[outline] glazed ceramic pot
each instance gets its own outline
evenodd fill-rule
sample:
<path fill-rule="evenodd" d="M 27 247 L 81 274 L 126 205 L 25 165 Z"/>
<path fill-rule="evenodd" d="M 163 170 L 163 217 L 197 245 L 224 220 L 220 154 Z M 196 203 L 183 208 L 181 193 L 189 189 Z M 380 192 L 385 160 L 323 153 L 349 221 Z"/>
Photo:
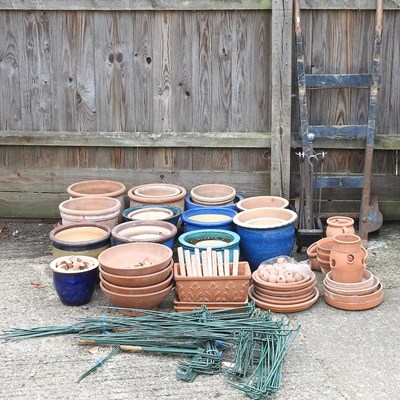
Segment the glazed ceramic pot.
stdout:
<path fill-rule="evenodd" d="M 130 206 L 132 207 L 140 205 L 169 205 L 178 207 L 183 213 L 184 207 L 184 199 L 186 195 L 186 189 L 178 185 L 163 183 L 153 183 L 149 184 L 145 184 L 133 187 L 128 192 L 128 196 L 130 200 Z"/>
<path fill-rule="evenodd" d="M 87 304 L 91 299 L 95 289 L 98 279 L 98 269 L 99 263 L 96 258 L 85 256 L 79 256 L 79 259 L 89 263 L 91 266 L 85 269 L 75 271 L 69 270 L 65 270 L 59 267 L 60 263 L 70 259 L 70 256 L 64 256 L 53 260 L 49 265 L 53 272 L 53 281 L 55 289 L 62 303 L 71 306 L 77 306 Z"/>
<path fill-rule="evenodd" d="M 227 185 L 219 184 L 204 184 L 195 187 L 191 190 L 190 194 L 191 198 L 194 203 L 200 204 L 208 206 L 219 205 L 224 205 L 232 202 L 236 195 L 236 190 L 232 187 Z"/>
<path fill-rule="evenodd" d="M 355 234 L 354 224 L 354 220 L 352 218 L 344 216 L 334 216 L 327 219 L 326 236 L 331 237 L 341 234 Z"/>
<path fill-rule="evenodd" d="M 78 224 L 61 225 L 55 228 L 50 232 L 49 236 L 52 246 L 53 259 L 63 256 L 72 255 L 83 255 L 97 258 L 99 254 L 111 245 L 111 231 L 110 227 L 104 224 L 88 223 L 76 223 Z"/>
<path fill-rule="evenodd" d="M 162 244 L 172 249 L 174 244 L 174 240 L 177 233 L 177 227 L 169 222 L 161 221 L 128 221 L 114 227 L 111 232 L 113 246 L 125 243 L 140 242 L 149 242 Z"/>
<path fill-rule="evenodd" d="M 102 196 L 86 196 L 84 197 L 78 197 L 67 200 L 59 204 L 59 209 L 63 225 L 86 222 L 92 222 L 105 224 L 112 228 L 118 223 L 120 212 L 120 202 L 114 198 Z"/>
<path fill-rule="evenodd" d="M 244 211 L 249 209 L 267 207 L 281 208 L 285 208 L 289 205 L 289 201 L 281 197 L 275 196 L 257 196 L 253 197 L 246 198 L 240 201 L 236 205 L 238 211 Z"/>
<path fill-rule="evenodd" d="M 191 198 L 190 194 L 186 196 L 185 197 L 185 210 L 189 210 L 197 208 L 205 208 L 210 206 L 206 205 L 205 205 L 193 202 Z M 236 205 L 239 201 L 243 199 L 243 195 L 237 194 L 236 195 L 232 202 L 229 203 L 224 205 L 215 205 L 212 207 L 224 208 L 228 208 L 232 209 L 236 211 Z"/>
<path fill-rule="evenodd" d="M 119 182 L 110 180 L 88 180 L 74 183 L 70 185 L 67 189 L 67 193 L 73 198 L 89 196 L 98 195 L 107 197 L 111 197 L 117 199 L 120 203 L 120 210 L 121 214 L 125 207 L 125 195 L 126 189 L 125 185 Z"/>
<path fill-rule="evenodd" d="M 333 237 L 333 244 L 330 256 L 330 263 L 332 274 L 332 279 L 338 282 L 360 282 L 363 276 L 365 265 L 365 253 L 361 246 L 361 239 L 359 236 L 352 234 L 341 234 Z"/>
<path fill-rule="evenodd" d="M 208 229 L 220 229 L 234 231 L 236 226 L 233 223 L 233 218 L 237 213 L 236 211 L 230 208 L 218 207 L 203 207 L 201 208 L 197 208 L 185 211 L 182 215 L 182 221 L 184 224 L 184 232 L 187 232 L 195 230 Z"/>
<path fill-rule="evenodd" d="M 128 208 L 123 211 L 122 216 L 125 221 L 137 221 L 141 220 L 145 221 L 154 220 L 160 220 L 171 223 L 177 227 L 182 213 L 178 207 L 172 206 L 163 205 L 158 206 L 148 205 L 143 205 L 141 206 L 136 206 Z"/>
<path fill-rule="evenodd" d="M 189 250 L 191 254 L 195 254 L 195 249 L 197 248 L 201 251 L 207 250 L 207 248 L 211 248 L 214 251 L 220 251 L 229 250 L 229 258 L 230 262 L 233 262 L 233 254 L 235 250 L 239 251 L 240 236 L 237 233 L 218 229 L 205 229 L 203 230 L 197 230 L 184 233 L 178 237 L 178 244 L 185 250 Z"/>
<path fill-rule="evenodd" d="M 295 240 L 295 228 L 294 224 L 297 219 L 297 214 L 291 210 L 278 208 L 270 208 L 264 207 L 243 211 L 239 213 L 234 217 L 233 221 L 236 226 L 236 230 L 241 239 L 240 244 L 240 248 L 242 257 L 249 262 L 252 271 L 256 270 L 262 262 L 274 257 L 291 254 Z"/>

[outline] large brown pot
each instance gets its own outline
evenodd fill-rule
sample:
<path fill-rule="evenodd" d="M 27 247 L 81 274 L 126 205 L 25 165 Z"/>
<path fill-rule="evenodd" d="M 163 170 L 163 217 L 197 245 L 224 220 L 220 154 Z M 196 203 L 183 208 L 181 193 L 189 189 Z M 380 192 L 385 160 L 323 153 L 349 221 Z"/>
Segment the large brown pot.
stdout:
<path fill-rule="evenodd" d="M 334 216 L 327 219 L 327 223 L 326 234 L 327 237 L 332 237 L 341 234 L 355 234 L 354 224 L 354 220 L 352 218 L 343 216 Z"/>

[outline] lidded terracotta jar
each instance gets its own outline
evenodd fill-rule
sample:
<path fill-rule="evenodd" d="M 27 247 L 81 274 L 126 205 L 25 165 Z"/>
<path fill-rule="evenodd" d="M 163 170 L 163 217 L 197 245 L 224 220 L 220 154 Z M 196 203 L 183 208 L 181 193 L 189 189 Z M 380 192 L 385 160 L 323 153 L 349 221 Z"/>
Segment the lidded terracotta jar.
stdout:
<path fill-rule="evenodd" d="M 327 223 L 326 234 L 327 237 L 332 237 L 341 234 L 355 234 L 354 224 L 354 220 L 352 218 L 344 216 L 334 216 L 327 219 Z"/>
<path fill-rule="evenodd" d="M 333 244 L 330 255 L 330 262 L 332 278 L 335 281 L 349 283 L 359 282 L 362 280 L 365 266 L 365 258 L 366 254 L 361 245 L 361 239 L 359 236 L 352 234 L 345 234 L 341 235 L 337 235 L 333 237 Z"/>

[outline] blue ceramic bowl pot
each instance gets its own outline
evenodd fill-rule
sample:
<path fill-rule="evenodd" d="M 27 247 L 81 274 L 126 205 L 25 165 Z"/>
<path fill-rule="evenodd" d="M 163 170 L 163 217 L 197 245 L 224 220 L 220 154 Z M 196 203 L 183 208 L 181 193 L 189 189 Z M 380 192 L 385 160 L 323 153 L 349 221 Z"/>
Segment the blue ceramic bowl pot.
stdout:
<path fill-rule="evenodd" d="M 92 297 L 98 281 L 98 263 L 97 259 L 90 257 L 85 257 L 90 259 L 95 263 L 93 267 L 89 269 L 80 271 L 68 272 L 57 268 L 56 266 L 59 261 L 69 257 L 65 256 L 56 259 L 51 262 L 50 266 L 53 271 L 53 283 L 56 291 L 62 303 L 69 306 L 80 306 L 89 303 Z M 82 255 L 81 258 L 85 258 Z"/>
<path fill-rule="evenodd" d="M 191 254 L 194 254 L 196 247 L 201 251 L 205 250 L 210 247 L 213 251 L 224 251 L 225 249 L 229 250 L 230 262 L 233 262 L 233 254 L 234 250 L 240 251 L 239 242 L 240 244 L 240 238 L 237 233 L 224 230 L 210 229 L 206 229 L 202 230 L 190 231 L 183 234 L 178 237 L 178 244 L 185 250 L 189 250 Z M 225 244 L 212 245 L 204 244 L 206 240 L 216 240 L 225 242 Z"/>
<path fill-rule="evenodd" d="M 130 221 L 134 220 L 130 218 L 129 215 L 133 212 L 141 210 L 159 208 L 163 208 L 165 209 L 173 212 L 173 215 L 169 217 L 162 220 L 163 221 L 171 223 L 176 226 L 178 226 L 178 224 L 181 214 L 181 209 L 175 206 L 163 205 L 143 205 L 141 206 L 134 206 L 124 210 L 122 213 L 122 216 L 125 221 Z"/>
<path fill-rule="evenodd" d="M 241 255 L 242 259 L 248 261 L 252 271 L 256 270 L 262 262 L 274 257 L 283 255 L 290 256 L 292 252 L 295 240 L 295 223 L 297 219 L 297 214 L 291 210 L 275 208 L 256 208 L 238 213 L 233 220 L 236 226 L 237 232 L 241 239 L 240 244 Z"/>
<path fill-rule="evenodd" d="M 206 229 L 219 229 L 231 231 L 235 231 L 235 226 L 233 223 L 233 218 L 237 213 L 236 211 L 230 208 L 224 207 L 203 207 L 201 208 L 195 208 L 184 212 L 181 217 L 184 224 L 184 232 Z M 204 216 L 204 220 L 196 220 L 196 218 L 200 218 Z M 224 218 L 218 222 L 218 217 Z"/>

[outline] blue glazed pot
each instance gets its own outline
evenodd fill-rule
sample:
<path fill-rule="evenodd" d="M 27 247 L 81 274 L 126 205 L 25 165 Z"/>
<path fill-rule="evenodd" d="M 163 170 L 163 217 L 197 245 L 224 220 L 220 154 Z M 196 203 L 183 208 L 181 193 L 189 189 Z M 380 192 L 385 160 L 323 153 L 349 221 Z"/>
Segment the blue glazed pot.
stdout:
<path fill-rule="evenodd" d="M 297 219 L 297 214 L 293 211 L 287 209 L 273 208 L 256 208 L 238 213 L 233 219 L 237 232 L 241 239 L 240 243 L 241 255 L 243 259 L 249 262 L 252 271 L 256 270 L 262 262 L 274 257 L 283 255 L 290 256 L 292 252 L 295 240 L 295 222 Z"/>
<path fill-rule="evenodd" d="M 192 201 L 190 195 L 185 196 L 185 210 L 189 210 L 197 208 L 206 208 L 211 207 L 208 205 L 203 205 L 195 203 Z M 235 197 L 233 202 L 229 204 L 221 206 L 216 206 L 214 207 L 221 208 L 227 208 L 232 209 L 236 211 L 236 203 L 243 199 L 244 198 L 241 194 L 236 194 L 236 197 Z"/>
<path fill-rule="evenodd" d="M 184 232 L 206 229 L 219 229 L 231 231 L 235 231 L 235 226 L 233 223 L 233 218 L 237 213 L 236 211 L 230 208 L 222 207 L 204 207 L 200 208 L 197 208 L 185 211 L 182 215 L 182 220 L 184 224 Z M 218 217 L 222 217 L 222 220 L 218 221 Z M 195 218 L 203 219 L 201 220 L 195 220 Z"/>
<path fill-rule="evenodd" d="M 189 250 L 193 255 L 196 247 L 201 251 L 210 248 L 215 251 L 224 251 L 225 249 L 229 250 L 230 262 L 233 262 L 233 254 L 234 250 L 240 251 L 239 245 L 240 241 L 239 235 L 234 232 L 224 230 L 212 229 L 206 229 L 202 230 L 198 230 L 186 232 L 178 237 L 178 244 L 185 250 Z M 226 242 L 213 245 L 205 242 L 200 243 L 207 240 L 214 240 Z"/>
<path fill-rule="evenodd" d="M 128 215 L 133 212 L 147 209 L 162 208 L 173 212 L 173 215 L 161 220 L 163 221 L 171 223 L 176 226 L 177 226 L 181 215 L 181 209 L 175 206 L 163 205 L 143 205 L 141 206 L 134 206 L 124 210 L 122 213 L 122 216 L 125 221 L 133 221 L 134 219 L 133 219 Z M 137 222 L 138 220 L 139 219 L 135 219 Z"/>
<path fill-rule="evenodd" d="M 79 306 L 89 303 L 93 295 L 98 279 L 98 268 L 99 264 L 96 258 L 84 256 L 80 256 L 78 257 L 84 260 L 90 260 L 94 265 L 86 270 L 69 272 L 56 267 L 60 261 L 70 258 L 67 256 L 63 256 L 51 261 L 50 266 L 53 272 L 53 283 L 56 291 L 62 303 L 69 306 Z"/>
<path fill-rule="evenodd" d="M 149 242 L 162 244 L 172 249 L 174 245 L 174 240 L 177 233 L 177 227 L 171 223 L 163 221 L 131 221 L 120 224 L 114 227 L 111 232 L 112 240 L 112 245 L 118 245 L 126 243 L 139 242 Z"/>

